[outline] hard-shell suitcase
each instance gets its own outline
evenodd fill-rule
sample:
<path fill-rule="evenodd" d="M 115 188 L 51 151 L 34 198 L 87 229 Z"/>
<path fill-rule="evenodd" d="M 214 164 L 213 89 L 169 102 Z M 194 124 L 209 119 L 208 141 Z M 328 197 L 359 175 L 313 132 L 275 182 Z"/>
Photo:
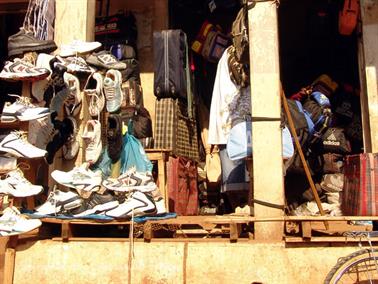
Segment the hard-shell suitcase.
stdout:
<path fill-rule="evenodd" d="M 342 194 L 342 202 L 341 207 L 344 215 L 359 216 L 378 216 L 378 154 L 366 153 L 365 154 L 349 155 L 345 157 L 344 172 L 344 186 Z"/>
<path fill-rule="evenodd" d="M 168 163 L 168 179 L 167 183 L 168 187 L 168 191 L 169 211 L 177 213 L 179 215 L 198 215 L 198 210 L 199 206 L 198 199 L 197 176 L 197 169 L 196 162 L 192 160 L 182 157 L 174 157 L 170 156 Z"/>
<path fill-rule="evenodd" d="M 186 34 L 181 30 L 165 30 L 153 33 L 153 45 L 154 67 L 154 93 L 156 97 L 161 98 L 167 97 L 178 98 L 186 98 L 187 94 L 187 86 L 186 63 L 187 43 Z"/>

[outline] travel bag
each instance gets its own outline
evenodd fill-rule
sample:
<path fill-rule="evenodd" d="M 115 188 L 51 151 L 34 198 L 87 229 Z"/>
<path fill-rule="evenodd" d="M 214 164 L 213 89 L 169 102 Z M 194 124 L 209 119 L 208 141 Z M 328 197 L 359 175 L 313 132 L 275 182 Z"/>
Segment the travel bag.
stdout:
<path fill-rule="evenodd" d="M 155 103 L 155 125 L 154 148 L 161 149 L 170 149 L 174 155 L 189 158 L 195 160 L 199 160 L 198 139 L 198 135 L 196 121 L 194 117 L 190 115 L 186 104 L 183 100 L 168 98 L 157 99 Z"/>
<path fill-rule="evenodd" d="M 168 190 L 169 212 L 174 212 L 180 215 L 198 215 L 199 202 L 198 201 L 197 172 L 197 165 L 195 161 L 182 157 L 174 157 L 170 156 L 169 159 L 167 169 L 168 177 L 167 184 Z"/>
<path fill-rule="evenodd" d="M 181 30 L 165 30 L 153 33 L 153 48 L 154 70 L 154 93 L 156 97 L 161 98 L 171 97 L 174 98 L 187 98 L 187 76 L 186 72 L 187 60 L 186 56 L 188 51 L 186 34 Z"/>
<path fill-rule="evenodd" d="M 374 153 L 362 153 L 364 154 L 349 155 L 345 157 L 344 172 L 344 185 L 342 195 L 342 202 L 341 207 L 344 215 L 357 216 L 374 216 L 378 215 L 378 154 Z"/>

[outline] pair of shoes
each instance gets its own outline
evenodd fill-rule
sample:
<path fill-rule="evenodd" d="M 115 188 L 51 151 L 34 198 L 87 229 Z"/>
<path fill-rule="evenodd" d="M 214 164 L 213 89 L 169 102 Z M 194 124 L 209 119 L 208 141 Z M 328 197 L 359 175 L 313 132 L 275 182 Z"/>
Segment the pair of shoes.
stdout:
<path fill-rule="evenodd" d="M 118 111 L 120 109 L 123 98 L 121 86 L 122 82 L 122 74 L 117 70 L 111 69 L 107 71 L 103 82 L 104 86 L 104 91 L 106 99 L 106 108 L 109 113 L 113 113 Z"/>
<path fill-rule="evenodd" d="M 36 195 L 43 191 L 43 187 L 39 185 L 34 185 L 30 183 L 30 181 L 25 178 L 23 172 L 18 168 L 7 173 L 6 178 L 0 180 L 0 193 L 9 194 L 15 197 L 24 197 Z"/>
<path fill-rule="evenodd" d="M 129 193 L 125 200 L 115 208 L 106 212 L 105 211 L 105 215 L 111 217 L 119 219 L 128 219 L 139 216 L 151 216 L 156 215 L 157 209 L 154 201 L 152 197 L 149 193 L 144 193 L 140 191 L 134 191 Z"/>
<path fill-rule="evenodd" d="M 77 193 L 70 190 L 68 191 L 62 191 L 57 189 L 53 189 L 49 194 L 46 201 L 41 205 L 36 208 L 36 213 L 42 215 L 62 214 L 70 210 L 74 209 L 82 205 L 82 199 Z"/>
<path fill-rule="evenodd" d="M 135 168 L 133 168 L 121 175 L 117 178 L 109 178 L 103 181 L 103 186 L 110 190 L 122 192 L 128 192 L 136 190 L 144 192 L 150 192 L 156 189 L 157 187 L 154 181 L 152 174 L 148 172 L 144 173 L 140 172 L 136 172 Z"/>
<path fill-rule="evenodd" d="M 99 158 L 101 154 L 102 150 L 101 129 L 101 123 L 97 120 L 88 120 L 86 124 L 83 132 L 82 137 L 84 139 L 85 145 L 85 161 L 91 164 L 95 164 Z"/>
<path fill-rule="evenodd" d="M 9 102 L 5 102 L 3 110 L 1 116 L 1 123 L 11 123 L 17 121 L 17 120 L 22 121 L 28 121 L 48 116 L 50 112 L 49 108 L 35 106 L 35 105 L 31 103 L 31 99 L 28 97 L 24 97 L 17 95 L 9 94 L 9 96 L 18 98 L 14 103 Z"/>
<path fill-rule="evenodd" d="M 52 40 L 40 40 L 36 38 L 32 32 L 27 31 L 26 32 L 24 28 L 20 28 L 19 32 L 13 35 L 8 38 L 8 57 L 19 55 L 21 55 L 26 52 L 30 52 L 49 53 L 57 49 L 56 43 Z"/>
<path fill-rule="evenodd" d="M 58 183 L 65 186 L 76 189 L 80 193 L 81 191 L 88 192 L 92 192 L 97 191 L 101 188 L 102 176 L 100 172 L 94 172 L 88 169 L 88 164 L 84 163 L 83 165 L 73 168 L 70 172 L 64 172 L 59 170 L 55 170 L 51 173 L 51 177 Z"/>
<path fill-rule="evenodd" d="M 8 207 L 4 209 L 3 214 L 0 218 L 0 236 L 7 236 L 16 235 L 31 231 L 41 226 L 42 222 L 38 219 L 26 219 L 20 212 L 16 207 L 12 206 L 13 207 Z"/>
<path fill-rule="evenodd" d="M 4 152 L 19 158 L 30 158 L 28 159 L 36 158 L 40 158 L 45 156 L 47 152 L 34 146 L 27 141 L 27 137 L 26 132 L 20 131 L 13 131 L 7 135 L 0 136 L 0 152 Z"/>
<path fill-rule="evenodd" d="M 116 208 L 119 204 L 118 200 L 111 194 L 107 192 L 100 194 L 96 192 L 95 192 L 91 194 L 89 198 L 85 199 L 82 200 L 81 206 L 79 206 L 79 207 L 69 211 L 69 213 L 73 215 L 75 217 L 79 217 L 86 216 L 92 214 L 100 214 L 109 210 Z"/>
<path fill-rule="evenodd" d="M 16 81 L 22 80 L 33 81 L 41 80 L 49 76 L 51 71 L 47 70 L 49 69 L 36 67 L 26 61 L 16 57 L 13 61 L 6 61 L 5 65 L 3 69 L 0 73 L 0 78 L 5 80 Z"/>

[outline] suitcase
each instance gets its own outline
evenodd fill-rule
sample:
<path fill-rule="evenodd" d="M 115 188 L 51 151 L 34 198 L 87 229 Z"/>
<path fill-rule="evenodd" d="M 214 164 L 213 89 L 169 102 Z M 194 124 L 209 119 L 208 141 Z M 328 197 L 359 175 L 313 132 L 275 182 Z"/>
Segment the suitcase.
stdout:
<path fill-rule="evenodd" d="M 198 198 L 197 175 L 197 166 L 195 161 L 182 157 L 169 157 L 168 165 L 167 167 L 168 179 L 167 183 L 168 189 L 168 194 L 169 212 L 174 212 L 179 215 L 198 215 L 199 203 Z"/>
<path fill-rule="evenodd" d="M 159 149 L 167 149 L 177 156 L 189 158 L 198 161 L 199 157 L 197 127 L 195 118 L 191 118 L 188 116 L 187 105 L 182 100 L 169 98 L 157 99 L 155 105 L 155 109 L 154 148 Z"/>
<path fill-rule="evenodd" d="M 344 172 L 344 186 L 342 194 L 342 202 L 341 207 L 344 215 L 359 216 L 374 216 L 378 215 L 378 154 L 367 153 L 365 154 L 349 155 L 345 157 Z"/>
<path fill-rule="evenodd" d="M 186 67 L 187 57 L 186 59 L 187 51 L 187 43 L 186 34 L 181 30 L 164 30 L 162 31 L 153 33 L 153 47 L 154 69 L 154 93 L 156 97 L 161 98 L 167 97 L 178 98 L 187 98 L 187 80 Z"/>

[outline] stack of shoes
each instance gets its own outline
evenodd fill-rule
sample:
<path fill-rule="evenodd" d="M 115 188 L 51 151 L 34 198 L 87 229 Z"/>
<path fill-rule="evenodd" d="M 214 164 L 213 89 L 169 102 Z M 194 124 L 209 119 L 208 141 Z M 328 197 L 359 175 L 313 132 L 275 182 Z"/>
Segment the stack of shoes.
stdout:
<path fill-rule="evenodd" d="M 34 230 L 41 226 L 42 222 L 37 219 L 28 219 L 20 213 L 20 212 L 16 207 L 12 206 L 13 207 L 8 207 L 4 209 L 3 214 L 0 218 L 0 236 L 8 236 L 17 235 Z"/>

